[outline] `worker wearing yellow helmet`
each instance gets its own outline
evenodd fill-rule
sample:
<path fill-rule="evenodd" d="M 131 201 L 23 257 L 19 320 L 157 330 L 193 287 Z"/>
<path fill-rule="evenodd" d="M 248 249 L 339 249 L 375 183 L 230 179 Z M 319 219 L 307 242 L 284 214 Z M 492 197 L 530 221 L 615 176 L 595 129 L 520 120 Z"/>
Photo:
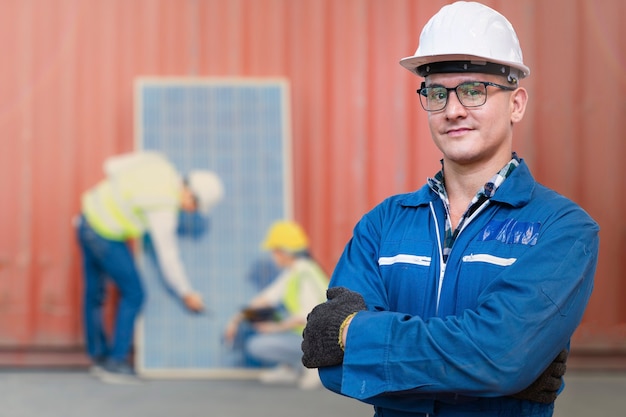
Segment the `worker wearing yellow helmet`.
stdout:
<path fill-rule="evenodd" d="M 250 301 L 245 309 L 231 318 L 226 328 L 225 339 L 229 342 L 233 341 L 242 322 L 249 321 L 256 332 L 246 342 L 245 348 L 249 356 L 264 364 L 276 367 L 262 373 L 260 378 L 263 383 L 295 383 L 302 389 L 311 389 L 321 386 L 316 371 L 307 369 L 301 364 L 301 336 L 306 320 L 307 315 L 313 307 L 324 300 L 328 279 L 325 273 L 310 255 L 308 237 L 300 225 L 291 220 L 280 220 L 271 225 L 261 245 L 262 249 L 270 251 L 274 262 L 281 270 L 280 275 Z"/>
<path fill-rule="evenodd" d="M 261 245 L 264 250 L 276 250 L 293 253 L 307 251 L 309 246 L 308 238 L 301 226 L 292 221 L 276 221 L 271 227 Z"/>
<path fill-rule="evenodd" d="M 139 275 L 127 242 L 149 232 L 154 246 L 160 268 L 167 283 L 180 298 L 187 309 L 196 312 L 203 310 L 202 297 L 192 287 L 181 261 L 176 243 L 176 236 L 179 211 L 209 213 L 210 209 L 222 199 L 223 187 L 220 178 L 212 171 L 194 170 L 184 176 L 179 173 L 163 154 L 145 151 L 115 156 L 106 160 L 104 164 L 105 178 L 82 195 L 81 214 L 77 226 L 79 242 L 83 256 L 84 282 L 84 324 L 87 353 L 94 365 L 91 370 L 106 382 L 123 383 L 136 381 L 136 376 L 128 360 L 133 334 L 134 322 L 144 302 L 144 292 Z M 105 297 L 105 280 L 108 276 L 120 293 L 113 336 L 109 338 L 104 331 L 102 315 L 103 301 Z"/>

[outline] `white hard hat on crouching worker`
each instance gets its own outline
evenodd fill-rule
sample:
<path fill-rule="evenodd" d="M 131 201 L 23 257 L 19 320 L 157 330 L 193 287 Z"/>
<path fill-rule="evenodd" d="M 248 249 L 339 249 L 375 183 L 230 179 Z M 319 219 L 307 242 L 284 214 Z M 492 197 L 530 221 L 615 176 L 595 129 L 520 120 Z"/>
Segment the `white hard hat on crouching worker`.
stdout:
<path fill-rule="evenodd" d="M 302 252 L 308 250 L 308 237 L 302 228 L 295 222 L 287 220 L 281 220 L 273 223 L 261 245 L 263 249 L 270 250 L 278 249 L 293 253 Z"/>
<path fill-rule="evenodd" d="M 424 77 L 434 73 L 446 73 L 475 72 L 506 75 L 512 84 L 529 75 L 531 70 L 523 63 L 523 57 L 518 38 L 510 22 L 498 12 L 480 3 L 460 1 L 443 7 L 432 17 L 422 30 L 418 47 L 414 55 L 401 59 L 400 64 L 415 74 Z"/>
<path fill-rule="evenodd" d="M 188 187 L 197 199 L 198 203 L 198 208 L 202 213 L 207 213 L 218 203 L 222 200 L 224 194 L 224 190 L 222 182 L 216 174 L 210 171 L 202 170 L 195 170 L 188 173 L 186 179 Z"/>

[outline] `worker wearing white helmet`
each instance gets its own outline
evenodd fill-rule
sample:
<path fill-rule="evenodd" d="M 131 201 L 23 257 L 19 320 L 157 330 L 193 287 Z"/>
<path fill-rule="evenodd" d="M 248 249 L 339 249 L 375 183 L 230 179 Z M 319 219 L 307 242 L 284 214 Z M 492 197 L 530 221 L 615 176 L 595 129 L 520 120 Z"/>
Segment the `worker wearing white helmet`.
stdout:
<path fill-rule="evenodd" d="M 442 169 L 417 191 L 387 198 L 359 220 L 331 278 L 326 302 L 312 309 L 302 336 L 303 364 L 310 368 L 318 368 L 323 385 L 336 392 L 373 405 L 377 417 L 499 417 L 552 417 L 556 397 L 561 391 L 570 338 L 579 324 L 591 294 L 598 253 L 598 225 L 585 211 L 569 200 L 535 181 L 526 163 L 513 152 L 513 127 L 522 120 L 529 97 L 519 81 L 529 75 L 516 33 L 505 17 L 491 8 L 475 2 L 457 2 L 443 7 L 424 27 L 415 55 L 400 60 L 401 65 L 424 79 L 418 91 L 420 102 L 427 115 L 432 138 L 442 155 Z"/>
<path fill-rule="evenodd" d="M 143 304 L 144 294 L 139 275 L 127 242 L 149 232 L 160 268 L 167 283 L 181 299 L 185 307 L 191 311 L 198 312 L 203 309 L 203 300 L 199 293 L 193 290 L 180 258 L 176 241 L 179 211 L 200 211 L 206 215 L 223 197 L 223 184 L 214 172 L 202 170 L 192 171 L 184 178 L 163 155 L 157 152 L 138 152 L 108 158 L 104 164 L 105 178 L 82 195 L 82 214 L 77 229 L 83 260 L 85 285 L 84 292 L 84 324 L 87 353 L 94 363 L 93 369 L 106 382 L 130 382 L 136 379 L 128 360 L 132 340 L 135 319 Z M 120 297 L 117 307 L 116 320 L 112 337 L 107 336 L 103 324 L 102 309 L 105 292 L 105 277 L 109 277 L 119 291 Z"/>
<path fill-rule="evenodd" d="M 504 76 L 513 84 L 530 74 L 530 70 L 523 62 L 523 55 L 517 35 L 509 21 L 501 14 L 479 3 L 471 2 L 458 2 L 452 5 L 444 6 L 439 13 L 432 17 L 422 30 L 418 47 L 414 55 L 401 59 L 400 64 L 415 74 L 424 77 L 434 73 L 454 73 L 469 72 L 488 73 Z"/>

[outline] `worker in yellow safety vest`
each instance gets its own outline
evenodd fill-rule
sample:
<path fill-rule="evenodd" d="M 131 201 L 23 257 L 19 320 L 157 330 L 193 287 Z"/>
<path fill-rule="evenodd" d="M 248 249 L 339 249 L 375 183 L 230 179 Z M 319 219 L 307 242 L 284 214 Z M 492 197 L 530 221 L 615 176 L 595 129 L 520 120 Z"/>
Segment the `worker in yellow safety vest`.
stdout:
<path fill-rule="evenodd" d="M 292 221 L 282 220 L 274 223 L 270 228 L 262 244 L 263 249 L 271 251 L 273 261 L 282 271 L 274 280 L 248 303 L 247 307 L 233 316 L 226 325 L 225 340 L 232 344 L 243 322 L 248 322 L 256 332 L 245 341 L 245 349 L 247 354 L 264 365 L 276 366 L 261 373 L 260 380 L 265 383 L 295 383 L 302 389 L 313 389 L 321 386 L 317 372 L 305 368 L 301 362 L 301 348 L 302 334 L 307 315 L 315 305 L 325 300 L 328 278 L 318 264 L 310 255 L 308 238 L 301 226 Z"/>
<path fill-rule="evenodd" d="M 190 171 L 185 177 L 179 174 L 165 156 L 157 152 L 136 152 L 117 156 L 107 159 L 104 164 L 105 178 L 82 195 L 81 213 L 76 223 L 78 239 L 83 257 L 84 283 L 84 325 L 87 353 L 93 363 L 92 372 L 106 382 L 118 383 L 137 382 L 136 375 L 128 360 L 133 334 L 135 320 L 144 302 L 144 291 L 128 242 L 149 232 L 160 268 L 167 283 L 180 298 L 187 309 L 199 313 L 203 308 L 202 296 L 193 290 L 180 258 L 176 242 L 179 210 L 206 213 L 223 198 L 223 184 L 215 173 L 203 170 Z M 104 303 L 106 277 L 110 279 L 119 292 L 113 336 L 108 338 L 103 327 L 102 308 Z"/>

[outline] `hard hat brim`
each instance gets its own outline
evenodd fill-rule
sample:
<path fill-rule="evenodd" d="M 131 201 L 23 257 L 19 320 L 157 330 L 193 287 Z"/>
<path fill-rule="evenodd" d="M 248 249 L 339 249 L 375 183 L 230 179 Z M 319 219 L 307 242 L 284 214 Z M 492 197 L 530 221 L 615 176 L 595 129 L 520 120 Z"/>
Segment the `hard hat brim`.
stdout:
<path fill-rule="evenodd" d="M 413 56 L 402 58 L 399 63 L 402 66 L 414 74 L 423 77 L 423 75 L 417 70 L 424 65 L 440 63 L 444 62 L 467 61 L 478 64 L 484 64 L 488 63 L 504 65 L 518 70 L 520 78 L 524 78 L 530 75 L 530 68 L 517 62 L 513 62 L 493 59 L 486 59 L 482 57 L 464 54 L 447 54 L 445 55 Z M 478 66 L 472 66 L 467 72 L 482 72 Z M 460 70 L 451 72 L 465 72 Z M 494 73 L 491 71 L 483 71 L 489 73 Z"/>

